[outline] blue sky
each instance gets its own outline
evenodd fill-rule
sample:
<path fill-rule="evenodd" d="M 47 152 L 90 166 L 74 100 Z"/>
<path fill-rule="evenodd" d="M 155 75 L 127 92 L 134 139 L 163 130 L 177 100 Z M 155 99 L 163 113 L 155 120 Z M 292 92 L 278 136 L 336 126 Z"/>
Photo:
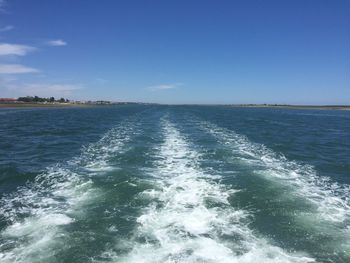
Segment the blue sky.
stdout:
<path fill-rule="evenodd" d="M 281 103 L 304 104 L 350 104 L 350 0 L 344 0 L 268 0 L 216 1 L 168 0 L 82 1 L 74 0 L 38 1 L 0 0 L 0 97 L 15 97 L 25 95 L 65 97 L 73 99 L 98 99 L 171 103 Z"/>

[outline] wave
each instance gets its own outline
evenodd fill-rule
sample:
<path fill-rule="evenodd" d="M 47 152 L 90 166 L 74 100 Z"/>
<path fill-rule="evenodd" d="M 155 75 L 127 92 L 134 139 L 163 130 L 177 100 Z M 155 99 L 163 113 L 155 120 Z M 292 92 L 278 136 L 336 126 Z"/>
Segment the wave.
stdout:
<path fill-rule="evenodd" d="M 3 197 L 0 201 L 0 212 L 8 226 L 0 234 L 1 243 L 0 248 L 0 262 L 44 262 L 68 245 L 65 241 L 68 235 L 63 226 L 74 223 L 81 208 L 96 199 L 100 194 L 100 190 L 94 186 L 92 177 L 113 168 L 109 163 L 109 159 L 122 151 L 126 144 L 135 133 L 137 121 L 130 119 L 121 123 L 109 131 L 97 142 L 83 147 L 81 155 L 63 164 L 58 164 L 48 168 L 45 172 L 37 176 L 34 181 Z"/>
<path fill-rule="evenodd" d="M 236 210 L 230 205 L 228 198 L 234 195 L 236 191 L 228 186 L 220 183 L 220 176 L 208 173 L 200 167 L 201 156 L 171 122 L 165 119 L 161 122 L 165 141 L 156 149 L 154 168 L 149 174 L 154 180 L 154 189 L 142 192 L 141 197 L 148 200 L 151 204 L 143 210 L 137 220 L 138 224 L 133 237 L 128 240 L 120 240 L 120 244 L 114 249 L 106 251 L 101 257 L 106 261 L 131 262 L 256 262 L 257 257 L 262 262 L 314 262 L 312 258 L 300 254 L 291 254 L 276 246 L 270 244 L 267 240 L 257 237 L 249 227 L 249 212 L 242 210 Z M 118 253 L 121 246 L 130 251 L 127 253 Z"/>

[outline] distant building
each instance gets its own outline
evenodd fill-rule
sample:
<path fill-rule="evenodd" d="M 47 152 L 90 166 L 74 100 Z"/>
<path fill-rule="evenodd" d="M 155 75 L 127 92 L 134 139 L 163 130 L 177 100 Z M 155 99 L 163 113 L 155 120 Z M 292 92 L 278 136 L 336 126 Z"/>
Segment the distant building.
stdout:
<path fill-rule="evenodd" d="M 99 101 L 93 102 L 94 104 L 103 105 L 111 104 L 111 102 L 109 101 L 101 101 L 103 100 Z"/>
<path fill-rule="evenodd" d="M 10 98 L 0 98 L 0 102 L 16 102 L 17 100 L 18 99 Z"/>

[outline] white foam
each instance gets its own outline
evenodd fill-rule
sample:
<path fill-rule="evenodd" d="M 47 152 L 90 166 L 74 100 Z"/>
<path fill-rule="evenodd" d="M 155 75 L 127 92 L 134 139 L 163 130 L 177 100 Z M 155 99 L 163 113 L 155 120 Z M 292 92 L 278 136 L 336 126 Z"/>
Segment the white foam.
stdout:
<path fill-rule="evenodd" d="M 302 165 L 286 159 L 283 155 L 275 153 L 263 145 L 251 142 L 249 139 L 232 131 L 219 127 L 211 123 L 206 122 L 202 122 L 201 127 L 208 132 L 213 135 L 224 145 L 228 146 L 232 151 L 236 158 L 248 164 L 252 164 L 255 168 L 255 173 L 263 176 L 268 179 L 279 180 L 279 182 L 287 184 L 294 189 L 294 193 L 309 201 L 316 207 L 318 216 L 326 220 L 340 223 L 350 219 L 350 187 L 346 185 L 341 185 L 332 181 L 328 178 L 318 176 L 314 168 L 308 165 Z"/>
<path fill-rule="evenodd" d="M 37 219 L 31 218 L 27 218 L 22 222 L 17 222 L 12 225 L 9 226 L 3 233 L 4 236 L 18 237 L 23 236 L 30 235 L 39 230 L 39 229 L 43 229 L 48 227 L 68 224 L 75 220 L 71 218 L 64 214 L 47 214 Z"/>
<path fill-rule="evenodd" d="M 5 242 L 4 246 L 8 247 L 5 251 L 0 253 L 0 259 L 4 262 L 17 262 L 38 261 L 39 258 L 44 258 L 46 254 L 41 254 L 43 250 L 47 249 L 55 243 L 55 239 L 58 238 L 61 232 L 60 227 L 74 222 L 73 211 L 81 204 L 89 198 L 93 197 L 95 191 L 92 187 L 92 182 L 79 177 L 79 175 L 66 169 L 56 167 L 48 168 L 48 172 L 37 177 L 35 182 L 19 189 L 1 200 L 2 207 L 1 209 L 8 221 L 12 222 L 1 234 Z"/>
<path fill-rule="evenodd" d="M 108 261 L 131 262 L 257 262 L 258 257 L 260 262 L 313 262 L 311 258 L 305 256 L 288 254 L 280 248 L 269 244 L 266 240 L 256 237 L 253 232 L 248 226 L 247 212 L 242 210 L 235 210 L 227 200 L 235 191 L 217 182 L 218 176 L 206 173 L 199 166 L 200 154 L 193 149 L 171 122 L 163 121 L 163 127 L 165 141 L 158 150 L 159 154 L 158 159 L 155 164 L 156 167 L 150 175 L 154 178 L 156 189 L 146 191 L 142 193 L 142 198 L 146 197 L 151 201 L 151 205 L 144 209 L 143 213 L 137 220 L 139 225 L 135 230 L 135 236 L 127 242 L 121 241 L 124 245 L 130 243 L 130 253 L 122 255 L 112 250 L 107 251 L 101 256 Z M 207 204 L 210 199 L 211 205 Z"/>
<path fill-rule="evenodd" d="M 132 123 L 128 122 L 124 122 L 116 127 L 112 129 L 103 136 L 97 143 L 91 144 L 85 148 L 81 156 L 72 160 L 71 163 L 77 164 L 81 167 L 85 167 L 88 172 L 94 172 L 94 174 L 102 173 L 116 169 L 118 167 L 113 167 L 110 163 L 109 159 L 113 156 L 115 156 L 124 152 L 124 145 L 129 142 L 132 136 L 136 135 L 135 129 L 138 123 Z"/>
<path fill-rule="evenodd" d="M 97 174 L 110 169 L 109 159 L 122 152 L 125 144 L 130 140 L 134 127 L 134 122 L 123 122 L 108 132 L 96 143 L 91 144 L 82 150 L 82 154 L 65 164 L 49 167 L 46 172 L 36 177 L 35 181 L 2 198 L 0 202 L 0 211 L 10 224 L 0 234 L 4 241 L 0 248 L 0 262 L 45 262 L 55 251 L 58 242 L 62 242 L 62 238 L 68 235 L 62 227 L 75 222 L 75 217 L 83 213 L 80 208 L 99 197 L 99 190 L 94 186 L 93 181 L 89 178 Z"/>

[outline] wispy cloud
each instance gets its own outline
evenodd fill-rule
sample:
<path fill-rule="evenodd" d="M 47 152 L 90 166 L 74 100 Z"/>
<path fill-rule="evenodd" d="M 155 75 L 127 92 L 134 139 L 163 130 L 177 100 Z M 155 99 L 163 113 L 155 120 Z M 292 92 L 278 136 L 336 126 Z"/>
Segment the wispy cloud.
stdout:
<path fill-rule="evenodd" d="M 60 39 L 56 39 L 58 40 L 51 40 L 46 42 L 47 45 L 52 46 L 66 46 L 67 44 L 68 43 Z"/>
<path fill-rule="evenodd" d="M 173 84 L 163 84 L 147 87 L 148 90 L 153 91 L 157 91 L 173 89 L 177 88 L 182 85 L 184 84 L 180 83 L 175 83 Z"/>
<path fill-rule="evenodd" d="M 79 85 L 67 84 L 39 84 L 33 83 L 35 84 L 26 84 L 21 87 L 21 89 L 26 91 L 27 93 L 36 94 L 47 95 L 48 97 L 51 93 L 52 94 L 63 96 L 71 95 L 74 91 L 82 89 L 83 88 Z"/>
<path fill-rule="evenodd" d="M 19 81 L 15 79 L 6 79 L 0 79 L 0 83 L 7 91 L 7 93 L 13 97 L 18 96 L 27 96 L 27 95 L 31 96 L 36 95 L 46 97 L 52 96 L 57 97 L 66 97 L 71 96 L 74 92 L 84 88 L 78 84 L 61 84 L 39 83 L 23 83 L 17 82 Z"/>
<path fill-rule="evenodd" d="M 36 73 L 40 71 L 36 69 L 18 64 L 0 64 L 0 74 L 15 74 L 32 73 Z"/>
<path fill-rule="evenodd" d="M 5 43 L 0 43 L 0 56 L 11 55 L 24 56 L 28 53 L 32 51 L 36 50 L 36 48 L 30 46 L 24 45 L 13 44 Z"/>
<path fill-rule="evenodd" d="M 1 28 L 0 27 L 0 32 L 4 32 L 13 30 L 15 27 L 12 25 L 7 25 L 5 26 Z"/>
<path fill-rule="evenodd" d="M 3 0 L 0 0 L 0 12 L 6 12 L 7 1 Z"/>
<path fill-rule="evenodd" d="M 105 83 L 109 82 L 109 80 L 102 78 L 96 78 L 95 81 L 96 83 L 101 84 L 107 84 Z"/>

